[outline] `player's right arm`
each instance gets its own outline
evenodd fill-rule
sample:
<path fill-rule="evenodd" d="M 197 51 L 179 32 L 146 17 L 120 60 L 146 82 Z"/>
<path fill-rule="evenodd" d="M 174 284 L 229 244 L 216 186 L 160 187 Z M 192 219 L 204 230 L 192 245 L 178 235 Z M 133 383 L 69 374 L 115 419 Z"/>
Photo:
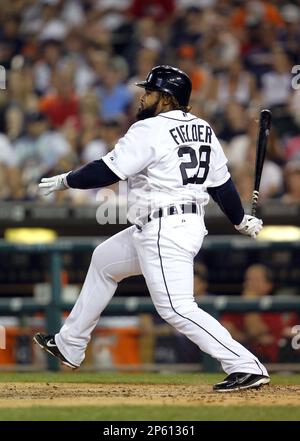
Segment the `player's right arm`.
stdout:
<path fill-rule="evenodd" d="M 125 180 L 129 177 L 137 173 L 149 165 L 152 161 L 156 159 L 156 153 L 152 143 L 152 138 L 156 136 L 157 132 L 151 130 L 151 125 L 142 121 L 133 125 L 124 136 L 118 142 L 113 150 L 99 160 L 93 161 L 83 166 L 77 170 L 48 178 L 43 178 L 38 186 L 43 189 L 45 195 L 49 194 L 54 191 L 70 188 L 85 189 L 105 187 L 121 180 Z"/>
<path fill-rule="evenodd" d="M 44 189 L 44 195 L 47 195 L 55 191 L 68 189 L 69 188 L 85 189 L 105 187 L 119 181 L 120 177 L 115 174 L 105 163 L 102 159 L 90 162 L 77 170 L 47 178 L 42 178 L 39 188 Z"/>

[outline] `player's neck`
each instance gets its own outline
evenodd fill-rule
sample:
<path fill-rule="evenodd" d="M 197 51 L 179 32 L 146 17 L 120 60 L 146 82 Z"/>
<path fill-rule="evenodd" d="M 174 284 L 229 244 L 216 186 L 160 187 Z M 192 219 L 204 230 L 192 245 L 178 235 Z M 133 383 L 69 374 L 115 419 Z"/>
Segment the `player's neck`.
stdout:
<path fill-rule="evenodd" d="M 166 104 L 168 105 L 159 106 L 157 107 L 157 111 L 156 115 L 161 114 L 159 113 L 164 113 L 169 112 L 174 110 L 178 110 L 175 108 L 170 104 Z"/>

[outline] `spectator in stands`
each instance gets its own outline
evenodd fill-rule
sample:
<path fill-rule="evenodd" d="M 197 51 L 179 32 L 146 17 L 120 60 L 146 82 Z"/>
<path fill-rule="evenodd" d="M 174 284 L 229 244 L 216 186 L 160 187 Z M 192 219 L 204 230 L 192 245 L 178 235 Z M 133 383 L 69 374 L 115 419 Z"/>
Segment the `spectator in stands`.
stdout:
<path fill-rule="evenodd" d="M 46 115 L 40 112 L 27 113 L 26 122 L 27 130 L 23 135 L 14 142 L 14 146 L 17 163 L 22 169 L 24 178 L 28 185 L 35 182 L 42 176 L 54 168 L 60 158 L 68 154 L 71 149 L 68 143 L 61 133 L 57 131 L 49 130 L 49 125 Z"/>
<path fill-rule="evenodd" d="M 155 52 L 155 57 L 157 60 L 160 54 L 163 49 L 163 43 L 158 34 L 158 27 L 153 19 L 149 17 L 150 18 L 143 18 L 134 23 L 133 34 L 132 38 L 128 43 L 125 54 L 128 64 L 130 72 L 130 76 L 136 72 L 141 78 L 146 78 L 141 76 L 146 69 L 138 69 L 137 66 L 139 54 L 139 51 L 144 48 L 147 48 L 154 52 Z"/>
<path fill-rule="evenodd" d="M 51 86 L 51 77 L 54 71 L 57 69 L 62 56 L 62 42 L 55 40 L 47 40 L 40 44 L 39 53 L 39 58 L 34 67 L 33 71 L 35 88 L 36 92 L 40 95 L 50 92 Z"/>
<path fill-rule="evenodd" d="M 226 108 L 224 108 L 223 118 L 219 118 L 219 122 L 217 126 L 219 129 L 218 133 L 222 144 L 222 146 L 228 159 L 228 163 L 231 170 L 233 170 L 244 165 L 247 154 L 249 143 L 250 141 L 248 133 L 249 123 L 249 117 L 245 108 L 239 103 L 232 100 L 226 104 Z M 255 129 L 258 127 L 255 124 Z"/>
<path fill-rule="evenodd" d="M 74 131 L 74 125 L 68 125 L 67 130 L 68 133 L 67 137 L 72 139 L 73 150 L 77 152 L 80 160 L 84 162 L 88 162 L 92 160 L 97 159 L 106 153 L 106 147 L 101 138 L 100 128 L 101 124 L 99 116 L 99 103 L 96 94 L 91 90 L 89 90 L 80 97 L 80 127 Z M 92 152 L 90 156 L 88 152 Z"/>
<path fill-rule="evenodd" d="M 202 62 L 203 64 L 208 66 L 209 70 L 213 73 L 217 74 L 222 71 L 228 69 L 228 68 L 240 54 L 240 46 L 241 44 L 235 33 L 230 28 L 228 19 L 224 19 L 224 15 L 208 9 L 203 13 L 202 24 L 203 33 L 201 39 L 198 44 Z"/>
<path fill-rule="evenodd" d="M 243 51 L 243 58 L 248 71 L 255 75 L 257 83 L 260 85 L 261 76 L 271 70 L 272 66 L 272 51 L 274 47 L 274 43 L 276 40 L 276 30 L 272 24 L 261 21 L 256 22 L 249 22 L 246 27 L 247 33 L 247 40 L 244 44 Z"/>
<path fill-rule="evenodd" d="M 164 23 L 164 24 L 172 19 L 172 17 L 175 11 L 175 0 L 132 0 L 128 11 L 131 17 L 136 19 L 140 19 L 146 17 L 150 17 L 157 22 Z"/>
<path fill-rule="evenodd" d="M 195 95 L 201 93 L 206 86 L 208 82 L 209 75 L 207 71 L 197 63 L 196 54 L 196 49 L 191 45 L 183 45 L 178 48 L 176 56 L 177 64 L 179 68 L 188 74 L 191 79 L 193 87 L 192 94 Z"/>
<path fill-rule="evenodd" d="M 245 314 L 235 313 L 224 313 L 221 319 L 222 324 L 227 328 L 233 337 L 251 350 L 255 354 L 266 362 L 277 362 L 280 346 L 280 342 L 283 337 L 291 337 L 291 327 L 297 323 L 299 318 L 294 314 L 286 314 L 274 312 L 250 312 Z M 266 266 L 259 264 L 254 264 L 247 268 L 244 277 L 243 289 L 241 295 L 244 299 L 261 298 L 274 294 L 274 285 L 271 272 Z"/>
<path fill-rule="evenodd" d="M 86 51 L 85 55 L 88 65 L 91 69 L 94 75 L 94 80 L 91 87 L 89 91 L 93 90 L 93 88 L 101 84 L 103 75 L 107 68 L 111 53 L 98 48 L 91 44 L 87 44 Z"/>
<path fill-rule="evenodd" d="M 287 112 L 287 107 L 292 88 L 291 63 L 286 53 L 279 47 L 275 47 L 272 51 L 271 56 L 272 68 L 270 72 L 263 74 L 261 78 L 262 88 L 261 90 L 263 107 L 271 108 L 273 115 L 273 121 L 275 117 L 277 126 L 281 123 L 281 119 L 284 118 Z"/>
<path fill-rule="evenodd" d="M 62 4 L 65 3 L 58 0 L 43 0 L 40 2 L 42 6 L 40 18 L 40 27 L 38 31 L 38 39 L 41 41 L 45 41 L 50 39 L 54 39 L 58 40 L 63 41 L 67 33 L 68 27 L 66 21 L 61 14 Z"/>
<path fill-rule="evenodd" d="M 294 76 L 293 80 L 293 86 L 295 90 L 293 92 L 289 97 L 289 101 L 288 110 L 290 118 L 287 121 L 284 133 L 282 137 L 283 154 L 285 161 L 291 161 L 295 159 L 300 159 L 300 87 L 300 83 L 299 70 L 297 70 L 297 75 Z"/>
<path fill-rule="evenodd" d="M 0 197 L 1 201 L 3 201 L 9 199 L 11 192 L 10 186 L 9 185 L 8 178 L 9 168 L 5 164 L 0 161 Z"/>
<path fill-rule="evenodd" d="M 62 67 L 61 69 L 55 71 L 52 76 L 52 80 L 54 88 L 54 91 L 41 98 L 40 103 L 39 110 L 47 115 L 51 124 L 55 128 L 60 128 L 69 118 L 73 118 L 79 124 L 79 104 L 77 95 L 74 88 L 74 67 L 71 63 Z"/>
<path fill-rule="evenodd" d="M 119 139 L 120 139 L 121 135 L 124 131 L 124 127 L 121 122 L 117 119 L 113 119 L 105 121 L 104 121 L 101 128 L 101 136 L 104 141 L 105 142 L 107 151 L 109 151 L 113 149 Z"/>
<path fill-rule="evenodd" d="M 218 74 L 211 77 L 209 88 L 207 95 L 207 99 L 211 101 L 218 110 L 226 111 L 228 105 L 232 103 L 236 103 L 242 106 L 248 106 L 258 102 L 259 98 L 259 94 L 256 86 L 255 77 L 250 72 L 246 70 L 241 58 L 237 57 L 223 70 Z"/>
<path fill-rule="evenodd" d="M 281 8 L 281 14 L 283 18 L 284 22 L 284 26 L 280 29 L 279 36 L 279 40 L 284 50 L 290 57 L 293 64 L 297 64 L 299 60 L 300 31 L 300 6 L 292 3 L 288 3 Z"/>
<path fill-rule="evenodd" d="M 10 105 L 6 110 L 4 115 L 4 119 L 5 131 L 8 138 L 11 142 L 15 141 L 21 134 L 23 132 L 24 122 L 24 114 L 22 110 L 19 106 L 15 105 Z"/>
<path fill-rule="evenodd" d="M 196 47 L 201 40 L 201 38 L 205 32 L 203 28 L 203 11 L 199 6 L 198 2 L 194 2 L 194 4 L 180 5 L 180 2 L 177 0 L 178 12 L 178 16 L 174 23 L 172 28 L 173 32 L 171 44 L 173 47 L 178 48 L 183 45 L 190 45 Z"/>
<path fill-rule="evenodd" d="M 6 198 L 7 201 L 25 201 L 33 199 L 33 196 L 25 178 L 25 176 L 19 173 L 18 167 L 13 167 L 8 170 L 7 179 L 9 190 L 9 194 Z M 34 190 L 36 193 L 36 186 Z"/>
<path fill-rule="evenodd" d="M 94 112 L 86 111 L 82 111 L 80 114 L 80 119 L 81 123 L 80 130 L 80 152 L 89 149 L 88 145 L 94 142 L 98 142 L 101 137 L 100 130 L 100 120 L 98 114 Z M 104 150 L 102 149 L 98 152 L 96 157 L 90 160 L 99 159 L 103 153 L 103 156 L 106 151 L 105 147 Z M 78 139 L 78 135 L 75 137 Z"/>
<path fill-rule="evenodd" d="M 151 42 L 145 43 L 144 47 L 139 48 L 136 53 L 136 57 L 134 69 L 134 75 L 129 78 L 128 85 L 130 89 L 131 93 L 136 94 L 136 88 L 135 83 L 142 81 L 146 77 L 148 73 L 155 65 L 159 64 L 158 60 L 159 54 L 160 44 L 156 44 L 153 40 Z"/>
<path fill-rule="evenodd" d="M 289 204 L 300 204 L 300 160 L 295 160 L 287 163 L 285 167 L 285 175 L 284 173 L 285 179 L 286 191 L 281 200 L 283 202 Z"/>
<path fill-rule="evenodd" d="M 132 95 L 128 87 L 124 82 L 125 77 L 123 69 L 126 68 L 126 63 L 119 62 L 120 60 L 115 59 L 109 63 L 106 70 L 103 75 L 102 79 L 102 83 L 97 90 L 101 106 L 100 115 L 103 120 L 119 118 L 120 120 L 124 119 L 132 98 Z"/>
<path fill-rule="evenodd" d="M 29 111 L 28 104 L 30 104 L 32 97 L 34 97 L 33 87 L 34 87 L 33 83 L 32 74 L 31 70 L 24 66 L 22 57 L 15 60 L 16 68 L 9 71 L 8 76 L 8 97 L 9 101 L 8 104 L 8 108 L 13 105 L 19 107 L 24 112 Z"/>
<path fill-rule="evenodd" d="M 16 161 L 15 153 L 13 148 L 8 137 L 1 133 L 0 134 L 0 163 L 4 164 L 9 167 L 11 167 L 15 165 Z"/>
<path fill-rule="evenodd" d="M 20 22 L 20 17 L 18 14 L 10 13 L 6 13 L 6 8 L 2 7 L 1 13 L 3 18 L 1 25 L 0 34 L 0 65 L 7 69 L 10 69 L 12 60 L 13 60 L 14 56 L 21 52 L 24 41 L 21 36 L 19 32 Z"/>
<path fill-rule="evenodd" d="M 288 162 L 295 160 L 295 161 L 300 160 L 300 134 L 295 135 L 297 136 L 292 136 L 287 142 L 284 149 L 284 153 L 285 157 Z"/>
<path fill-rule="evenodd" d="M 120 137 L 123 129 L 121 122 L 116 119 L 109 120 L 103 121 L 103 123 L 99 125 L 99 137 L 95 138 L 85 145 L 82 152 L 82 162 L 86 163 L 97 159 L 113 148 Z"/>
<path fill-rule="evenodd" d="M 86 54 L 88 48 L 86 44 L 85 45 L 84 35 L 82 35 L 81 28 L 75 28 L 70 31 L 67 36 L 64 42 L 65 55 L 60 61 L 59 65 L 63 65 L 70 62 L 74 65 L 74 85 L 76 94 L 80 96 L 88 93 L 97 79 L 96 73 L 89 64 L 87 55 Z"/>
<path fill-rule="evenodd" d="M 16 161 L 15 153 L 11 144 L 8 138 L 4 134 L 0 133 L 0 199 L 9 200 L 11 196 L 12 190 L 10 186 L 10 176 L 15 165 Z"/>

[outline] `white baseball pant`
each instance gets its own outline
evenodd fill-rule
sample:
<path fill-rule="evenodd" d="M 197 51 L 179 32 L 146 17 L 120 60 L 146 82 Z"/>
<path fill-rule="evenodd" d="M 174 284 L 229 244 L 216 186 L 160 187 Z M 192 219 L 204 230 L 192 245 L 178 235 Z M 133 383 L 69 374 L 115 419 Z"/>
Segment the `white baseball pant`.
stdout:
<path fill-rule="evenodd" d="M 153 303 L 158 313 L 163 319 L 189 338 L 203 351 L 220 361 L 223 369 L 226 373 L 241 372 L 268 375 L 266 369 L 253 354 L 232 338 L 228 331 L 215 319 L 197 306 L 193 294 L 193 261 L 201 246 L 204 237 L 207 233 L 202 216 L 195 214 L 183 214 L 163 217 L 150 221 L 140 230 L 134 225 L 108 239 L 94 250 L 88 272 L 79 297 L 59 333 L 55 335 L 56 344 L 63 355 L 73 364 L 79 366 L 84 359 L 86 347 L 90 340 L 92 332 L 99 320 L 101 314 L 113 296 L 119 282 L 129 276 L 143 274 L 145 278 Z"/>

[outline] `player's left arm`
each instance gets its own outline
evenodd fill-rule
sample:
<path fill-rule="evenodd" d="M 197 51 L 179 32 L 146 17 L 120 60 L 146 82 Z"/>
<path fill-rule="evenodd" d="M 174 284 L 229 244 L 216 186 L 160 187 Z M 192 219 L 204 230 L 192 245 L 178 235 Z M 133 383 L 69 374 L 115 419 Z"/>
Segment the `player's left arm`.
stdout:
<path fill-rule="evenodd" d="M 262 227 L 262 220 L 250 215 L 245 214 L 239 195 L 235 186 L 231 178 L 231 176 L 225 183 L 219 186 L 213 187 L 207 189 L 208 192 L 234 226 L 241 233 L 255 238 L 257 234 L 261 231 Z"/>
<path fill-rule="evenodd" d="M 233 182 L 230 176 L 229 179 L 222 185 L 209 188 L 207 190 L 209 194 L 218 205 L 234 226 L 235 225 L 239 225 L 241 222 L 245 214 L 239 195 Z"/>
<path fill-rule="evenodd" d="M 241 233 L 255 238 L 262 228 L 262 220 L 250 215 L 245 214 L 239 194 L 227 168 L 227 159 L 217 138 L 212 131 L 212 143 L 213 147 L 212 154 L 212 159 L 207 181 L 207 191 L 237 230 Z"/>

